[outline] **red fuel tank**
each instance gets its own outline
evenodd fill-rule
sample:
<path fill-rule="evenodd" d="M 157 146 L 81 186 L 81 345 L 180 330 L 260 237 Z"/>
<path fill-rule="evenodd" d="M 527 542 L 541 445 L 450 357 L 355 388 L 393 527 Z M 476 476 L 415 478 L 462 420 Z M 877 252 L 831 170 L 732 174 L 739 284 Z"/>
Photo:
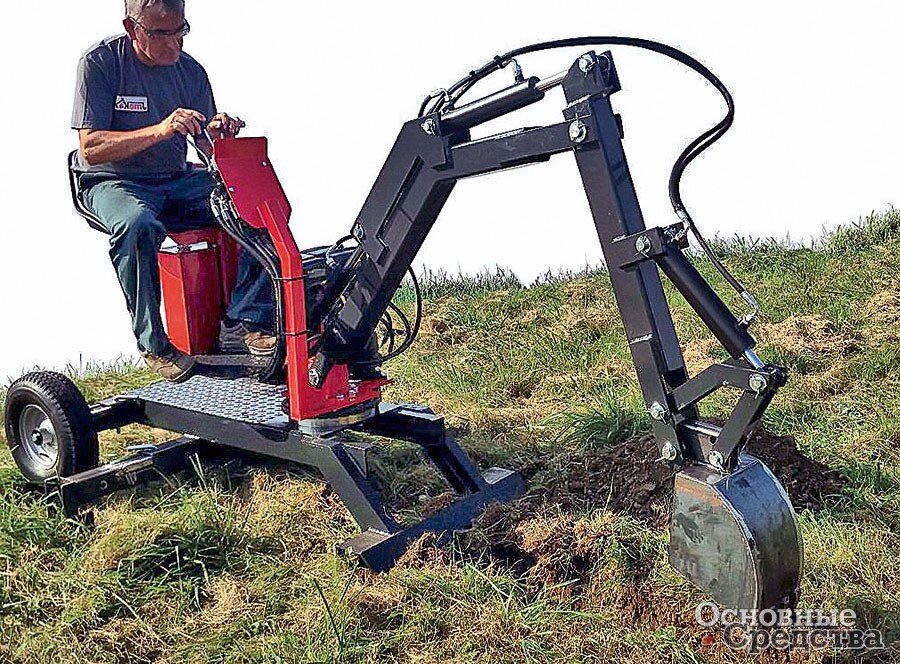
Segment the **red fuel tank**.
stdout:
<path fill-rule="evenodd" d="M 220 324 L 237 277 L 237 258 L 239 250 L 235 242 L 220 229 L 212 228 L 171 234 L 175 246 L 162 248 L 158 257 L 160 277 L 168 336 L 173 345 L 181 351 L 191 355 L 209 354 L 215 352 Z"/>

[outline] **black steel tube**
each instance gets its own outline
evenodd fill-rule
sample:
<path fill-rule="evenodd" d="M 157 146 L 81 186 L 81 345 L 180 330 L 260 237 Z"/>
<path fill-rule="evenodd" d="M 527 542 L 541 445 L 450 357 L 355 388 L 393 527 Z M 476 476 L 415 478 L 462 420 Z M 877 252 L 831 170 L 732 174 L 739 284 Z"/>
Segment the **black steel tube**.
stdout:
<path fill-rule="evenodd" d="M 740 359 L 747 350 L 755 346 L 755 340 L 739 323 L 737 319 L 704 278 L 687 258 L 680 249 L 670 246 L 666 252 L 654 257 L 659 266 L 695 311 L 733 358 Z"/>
<path fill-rule="evenodd" d="M 545 93 L 537 86 L 542 82 L 536 77 L 530 77 L 524 81 L 447 112 L 440 117 L 443 133 L 452 133 L 473 127 L 541 100 Z"/>

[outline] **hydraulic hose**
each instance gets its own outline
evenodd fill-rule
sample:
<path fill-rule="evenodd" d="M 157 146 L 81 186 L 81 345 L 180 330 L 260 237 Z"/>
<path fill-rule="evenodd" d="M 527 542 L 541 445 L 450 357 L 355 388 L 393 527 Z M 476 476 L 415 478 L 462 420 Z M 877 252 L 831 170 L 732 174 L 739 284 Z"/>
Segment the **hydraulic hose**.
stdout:
<path fill-rule="evenodd" d="M 724 84 L 703 64 L 691 56 L 671 46 L 647 39 L 611 36 L 586 36 L 542 42 L 518 48 L 497 56 L 449 87 L 432 93 L 426 97 L 420 108 L 420 117 L 427 110 L 431 112 L 446 112 L 452 109 L 464 94 L 482 79 L 506 66 L 522 55 L 546 50 L 578 46 L 598 46 L 619 45 L 639 48 L 659 53 L 673 59 L 697 72 L 719 91 L 726 103 L 727 112 L 719 122 L 692 141 L 681 153 L 672 168 L 668 184 L 668 190 L 670 201 L 676 214 L 683 223 L 685 232 L 689 230 L 694 234 L 702 250 L 727 282 L 738 293 L 752 310 L 743 321 L 748 324 L 760 309 L 754 297 L 730 272 L 714 253 L 711 247 L 699 231 L 683 203 L 680 187 L 682 176 L 688 165 L 698 156 L 722 137 L 733 124 L 735 108 L 732 96 Z"/>
<path fill-rule="evenodd" d="M 223 191 L 214 191 L 211 197 L 211 206 L 222 228 L 246 251 L 262 265 L 272 283 L 274 310 L 275 333 L 277 341 L 274 354 L 269 360 L 265 369 L 260 374 L 260 381 L 265 382 L 273 382 L 278 380 L 286 357 L 285 330 L 285 310 L 283 292 L 281 288 L 279 262 L 273 251 L 257 238 L 251 236 L 245 223 L 233 213 L 230 200 Z"/>
<path fill-rule="evenodd" d="M 261 264 L 272 284 L 276 343 L 275 351 L 260 375 L 261 382 L 275 382 L 280 378 L 286 355 L 285 305 L 280 273 L 280 260 L 271 245 L 250 233 L 251 228 L 238 216 L 224 187 L 221 176 L 213 158 L 200 147 L 196 137 L 188 137 L 214 182 L 214 189 L 210 196 L 210 205 L 214 215 L 224 230 L 246 251 Z M 212 145 L 213 141 L 205 127 L 200 136 Z"/>

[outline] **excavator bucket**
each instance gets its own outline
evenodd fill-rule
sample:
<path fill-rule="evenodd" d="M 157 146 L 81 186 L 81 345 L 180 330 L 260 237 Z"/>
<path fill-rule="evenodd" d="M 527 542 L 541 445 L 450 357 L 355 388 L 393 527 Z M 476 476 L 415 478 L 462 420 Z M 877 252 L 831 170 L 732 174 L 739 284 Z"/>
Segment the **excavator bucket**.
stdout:
<path fill-rule="evenodd" d="M 669 559 L 672 566 L 710 595 L 723 608 L 746 609 L 762 609 L 794 606 L 798 597 L 802 560 L 802 544 L 795 513 L 784 489 L 768 468 L 758 458 L 743 454 L 733 472 L 724 474 L 702 464 L 689 465 L 676 474 L 670 537 Z"/>

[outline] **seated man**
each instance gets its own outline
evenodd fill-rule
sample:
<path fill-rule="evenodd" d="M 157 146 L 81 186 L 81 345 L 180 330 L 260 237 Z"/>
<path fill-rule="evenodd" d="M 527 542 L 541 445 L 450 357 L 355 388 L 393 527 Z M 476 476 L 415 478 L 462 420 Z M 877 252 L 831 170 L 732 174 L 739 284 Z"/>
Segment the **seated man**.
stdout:
<path fill-rule="evenodd" d="M 186 135 L 198 136 L 205 125 L 213 136 L 234 137 L 244 123 L 223 113 L 217 113 L 209 80 L 202 66 L 182 50 L 183 38 L 191 30 L 184 13 L 184 0 L 126 0 L 125 35 L 108 38 L 86 51 L 79 63 L 72 127 L 79 131 L 80 146 L 78 170 L 85 203 L 95 212 L 110 233 L 110 255 L 127 302 L 139 348 L 147 364 L 167 380 L 184 381 L 193 370 L 194 359 L 174 349 L 166 335 L 160 313 L 161 300 L 157 253 L 167 234 L 216 225 L 208 204 L 213 182 L 206 171 L 187 168 L 187 148 Z M 276 342 L 270 331 L 273 325 L 273 305 L 270 280 L 260 264 L 242 250 L 237 282 L 219 340 L 223 350 L 248 350 L 255 355 L 273 354 Z M 180 208 L 180 215 L 163 215 L 163 209 Z M 197 144 L 207 153 L 212 147 L 202 139 Z"/>

